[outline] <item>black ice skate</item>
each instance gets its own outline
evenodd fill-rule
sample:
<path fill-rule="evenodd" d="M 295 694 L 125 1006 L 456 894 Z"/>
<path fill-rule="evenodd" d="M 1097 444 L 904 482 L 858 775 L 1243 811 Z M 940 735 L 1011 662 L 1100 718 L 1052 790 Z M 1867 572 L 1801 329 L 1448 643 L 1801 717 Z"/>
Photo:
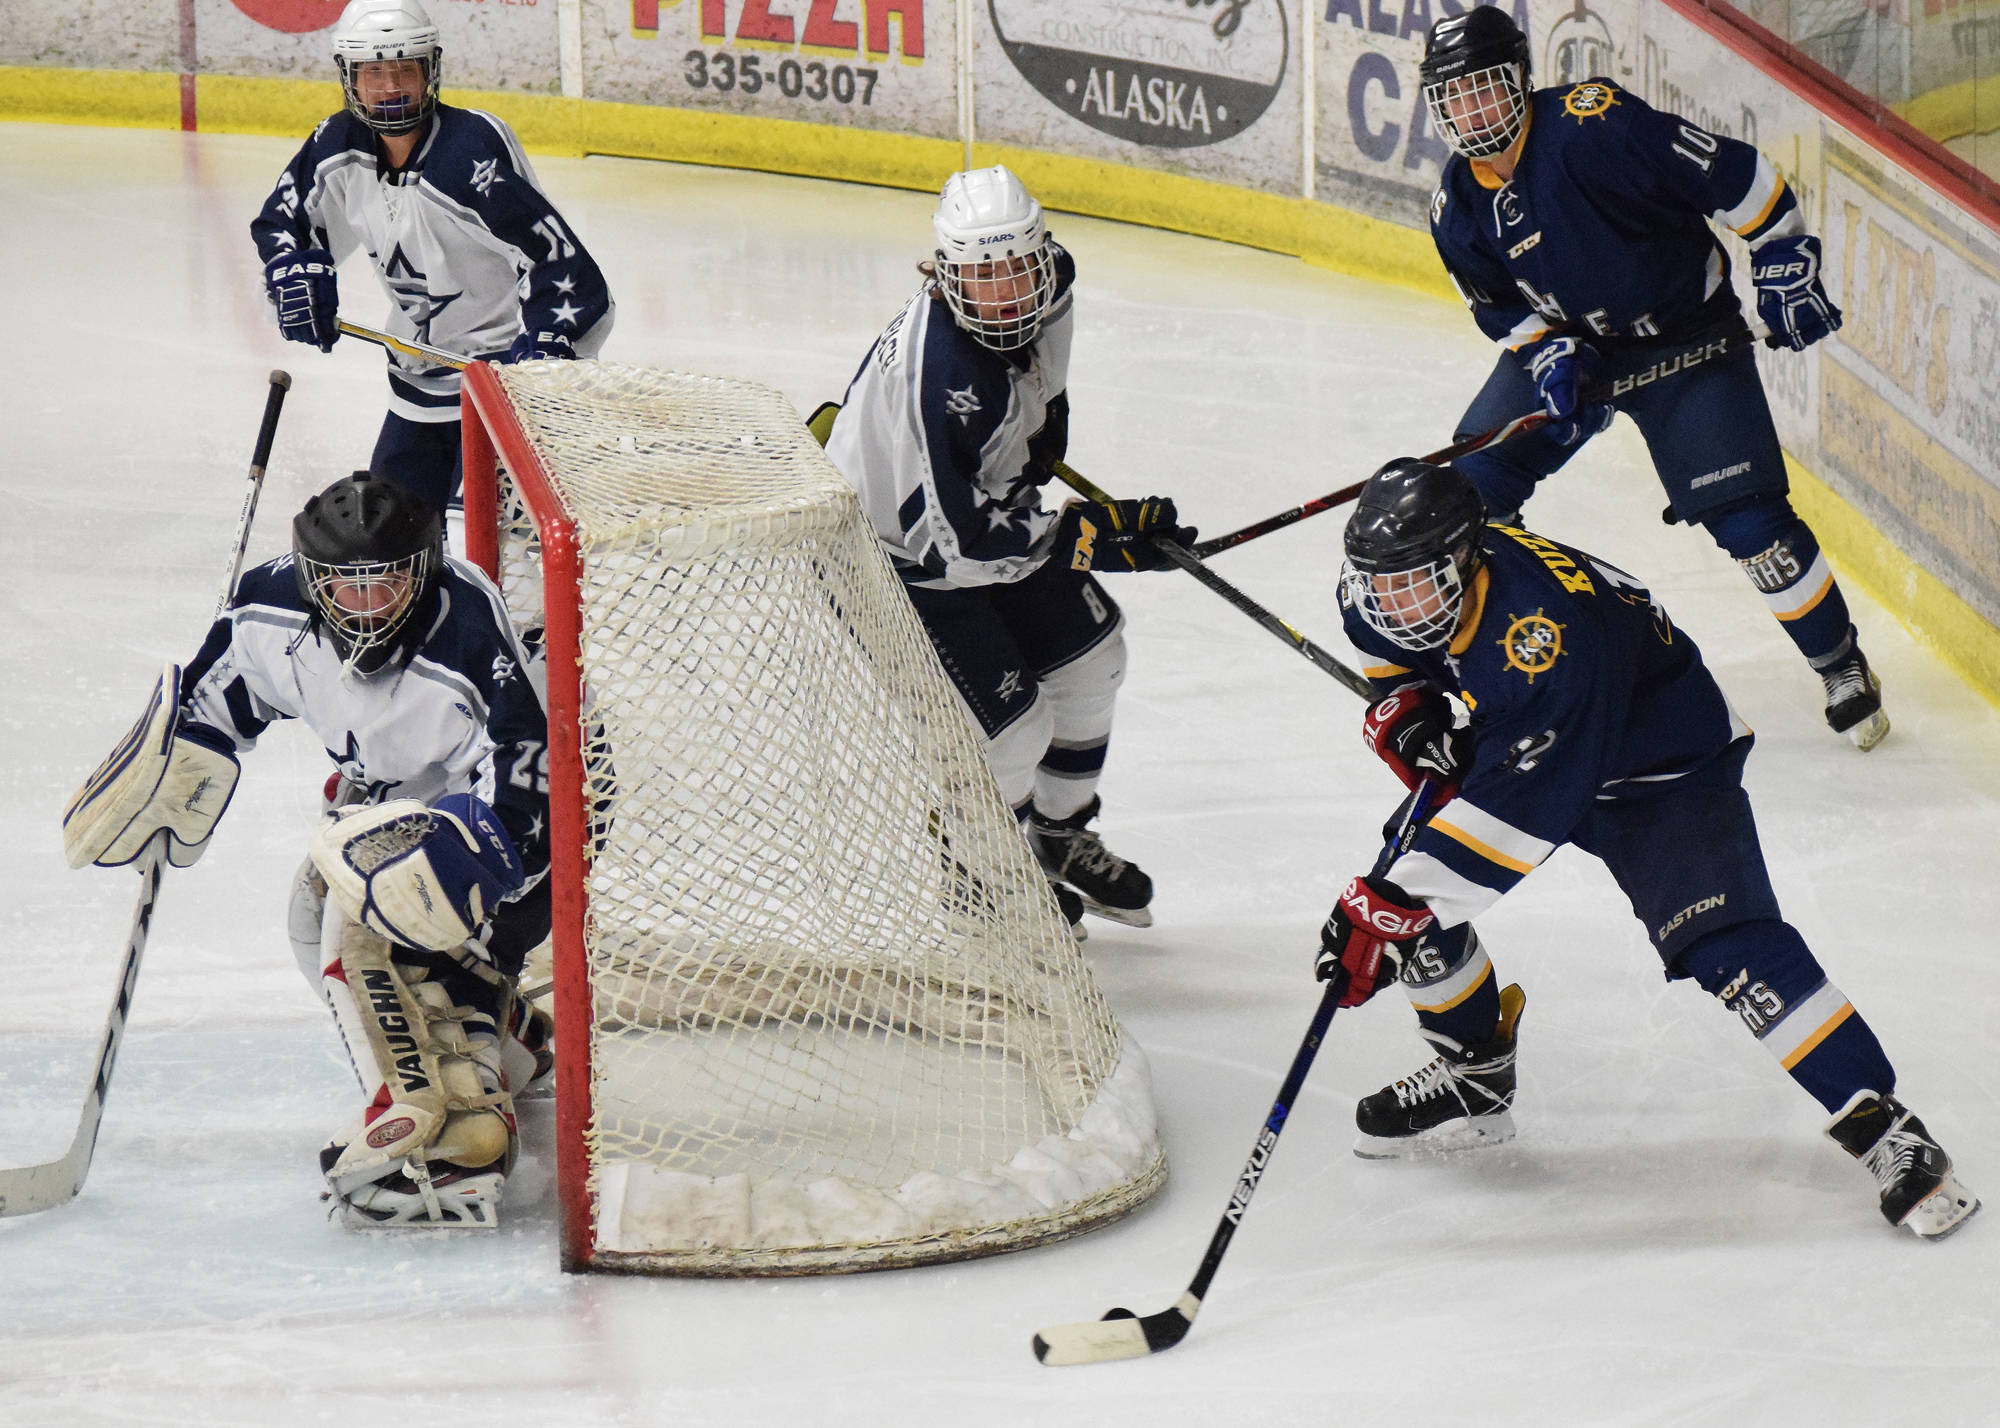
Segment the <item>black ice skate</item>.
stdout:
<path fill-rule="evenodd" d="M 1510 1109 L 1516 1093 L 1517 1029 L 1526 994 L 1515 984 L 1500 992 L 1501 1014 L 1493 1036 L 1486 1041 L 1462 1045 L 1448 1037 L 1424 1033 L 1441 1054 L 1408 1078 L 1396 1082 L 1357 1103 L 1355 1155 L 1371 1160 L 1445 1152 L 1504 1142 L 1515 1135 Z"/>
<path fill-rule="evenodd" d="M 1864 1164 L 1880 1186 L 1880 1210 L 1892 1226 L 1906 1226 L 1921 1238 L 1939 1239 L 1955 1231 L 1979 1209 L 1980 1201 L 1954 1178 L 1951 1159 L 1915 1116 L 1893 1096 L 1864 1091 L 1857 1093 L 1827 1127 L 1826 1134 Z"/>
<path fill-rule="evenodd" d="M 1153 923 L 1148 907 L 1153 894 L 1152 880 L 1137 866 L 1111 853 L 1087 826 L 1099 811 L 1100 802 L 1095 796 L 1086 807 L 1067 819 L 1056 820 L 1032 811 L 1024 828 L 1030 845 L 1048 876 L 1076 891 L 1086 911 L 1112 921 L 1143 928 Z"/>
<path fill-rule="evenodd" d="M 1826 690 L 1826 720 L 1835 733 L 1844 733 L 1861 751 L 1872 749 L 1891 730 L 1888 718 L 1882 709 L 1880 684 L 1851 632 L 1843 656 L 1834 663 L 1819 670 Z"/>

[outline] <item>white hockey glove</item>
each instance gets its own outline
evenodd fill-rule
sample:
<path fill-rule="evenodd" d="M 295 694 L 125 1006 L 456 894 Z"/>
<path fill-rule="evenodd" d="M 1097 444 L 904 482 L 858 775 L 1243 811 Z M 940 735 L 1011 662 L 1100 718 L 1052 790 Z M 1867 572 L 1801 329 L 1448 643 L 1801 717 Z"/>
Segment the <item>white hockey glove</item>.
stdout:
<path fill-rule="evenodd" d="M 71 867 L 127 865 L 139 856 L 156 835 L 165 835 L 168 861 L 176 867 L 189 867 L 200 858 L 217 823 L 229 804 L 240 772 L 234 753 L 222 745 L 222 736 L 196 725 L 184 731 L 180 727 L 181 666 L 166 664 L 138 721 L 69 801 L 63 817 L 64 852 Z"/>
<path fill-rule="evenodd" d="M 399 944 L 436 951 L 452 951 L 470 939 L 502 898 L 522 887 L 525 873 L 510 837 L 491 808 L 471 794 L 453 794 L 430 806 L 408 799 L 334 813 L 314 834 L 309 851 L 336 902 L 352 920 Z"/>

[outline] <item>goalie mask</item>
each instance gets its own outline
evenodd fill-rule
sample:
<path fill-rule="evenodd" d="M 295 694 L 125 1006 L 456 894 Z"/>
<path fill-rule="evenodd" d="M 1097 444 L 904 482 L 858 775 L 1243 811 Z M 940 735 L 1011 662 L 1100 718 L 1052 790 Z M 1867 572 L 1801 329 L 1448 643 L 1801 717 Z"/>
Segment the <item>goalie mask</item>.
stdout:
<path fill-rule="evenodd" d="M 310 500 L 292 524 L 296 580 L 315 622 L 325 629 L 349 672 L 374 673 L 414 640 L 416 615 L 424 608 L 442 567 L 442 524 L 436 511 L 406 488 L 368 472 L 356 472 Z"/>
<path fill-rule="evenodd" d="M 954 174 L 945 182 L 934 218 L 935 281 L 957 325 L 982 345 L 999 352 L 1011 352 L 1032 343 L 1055 296 L 1056 275 L 1041 206 L 1007 168 L 998 166 Z"/>
<path fill-rule="evenodd" d="M 437 102 L 441 52 L 438 29 L 417 0 L 351 0 L 334 26 L 331 44 L 349 112 L 378 134 L 399 135 L 414 131 L 428 119 Z"/>
<path fill-rule="evenodd" d="M 1508 15 L 1489 5 L 1482 5 L 1437 22 L 1428 32 L 1419 71 L 1423 97 L 1432 122 L 1451 150 L 1468 158 L 1490 158 L 1510 148 L 1526 126 L 1530 61 L 1528 40 Z"/>
<path fill-rule="evenodd" d="M 1482 498 L 1469 480 L 1453 468 L 1403 457 L 1384 466 L 1365 484 L 1342 539 L 1347 559 L 1341 577 L 1347 598 L 1370 627 L 1400 647 L 1415 651 L 1446 645 L 1457 630 L 1468 585 L 1477 566 L 1485 512 Z"/>

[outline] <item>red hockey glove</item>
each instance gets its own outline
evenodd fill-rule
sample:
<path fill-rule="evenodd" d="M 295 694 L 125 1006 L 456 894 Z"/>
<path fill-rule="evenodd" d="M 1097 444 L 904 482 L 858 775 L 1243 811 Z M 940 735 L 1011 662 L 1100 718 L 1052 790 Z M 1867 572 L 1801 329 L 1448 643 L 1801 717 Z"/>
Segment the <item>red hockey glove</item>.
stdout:
<path fill-rule="evenodd" d="M 1426 777 L 1439 784 L 1439 804 L 1455 795 L 1460 776 L 1471 755 L 1471 731 L 1455 729 L 1452 706 L 1434 685 L 1411 685 L 1370 706 L 1364 717 L 1363 737 L 1370 751 L 1385 762 L 1407 789 L 1413 790 Z"/>
<path fill-rule="evenodd" d="M 1435 918 L 1425 905 L 1389 881 L 1374 876 L 1358 876 L 1351 880 L 1321 929 L 1321 948 L 1314 964 L 1317 979 L 1337 984 L 1339 1007 L 1360 1006 L 1399 974 L 1404 952 L 1434 925 Z"/>

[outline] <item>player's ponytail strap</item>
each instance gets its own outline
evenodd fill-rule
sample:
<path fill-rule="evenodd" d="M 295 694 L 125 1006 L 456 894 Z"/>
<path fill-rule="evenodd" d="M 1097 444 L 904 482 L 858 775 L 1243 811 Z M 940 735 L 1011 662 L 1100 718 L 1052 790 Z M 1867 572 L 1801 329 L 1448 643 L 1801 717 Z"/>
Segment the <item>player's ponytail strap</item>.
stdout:
<path fill-rule="evenodd" d="M 70 800 L 63 818 L 64 851 L 70 866 L 123 866 L 136 860 L 156 836 L 164 836 L 167 860 L 179 868 L 193 865 L 205 851 L 211 834 L 230 802 L 240 770 L 236 759 L 221 736 L 200 727 L 181 725 L 182 669 L 169 662 L 153 688 L 141 716 Z"/>

